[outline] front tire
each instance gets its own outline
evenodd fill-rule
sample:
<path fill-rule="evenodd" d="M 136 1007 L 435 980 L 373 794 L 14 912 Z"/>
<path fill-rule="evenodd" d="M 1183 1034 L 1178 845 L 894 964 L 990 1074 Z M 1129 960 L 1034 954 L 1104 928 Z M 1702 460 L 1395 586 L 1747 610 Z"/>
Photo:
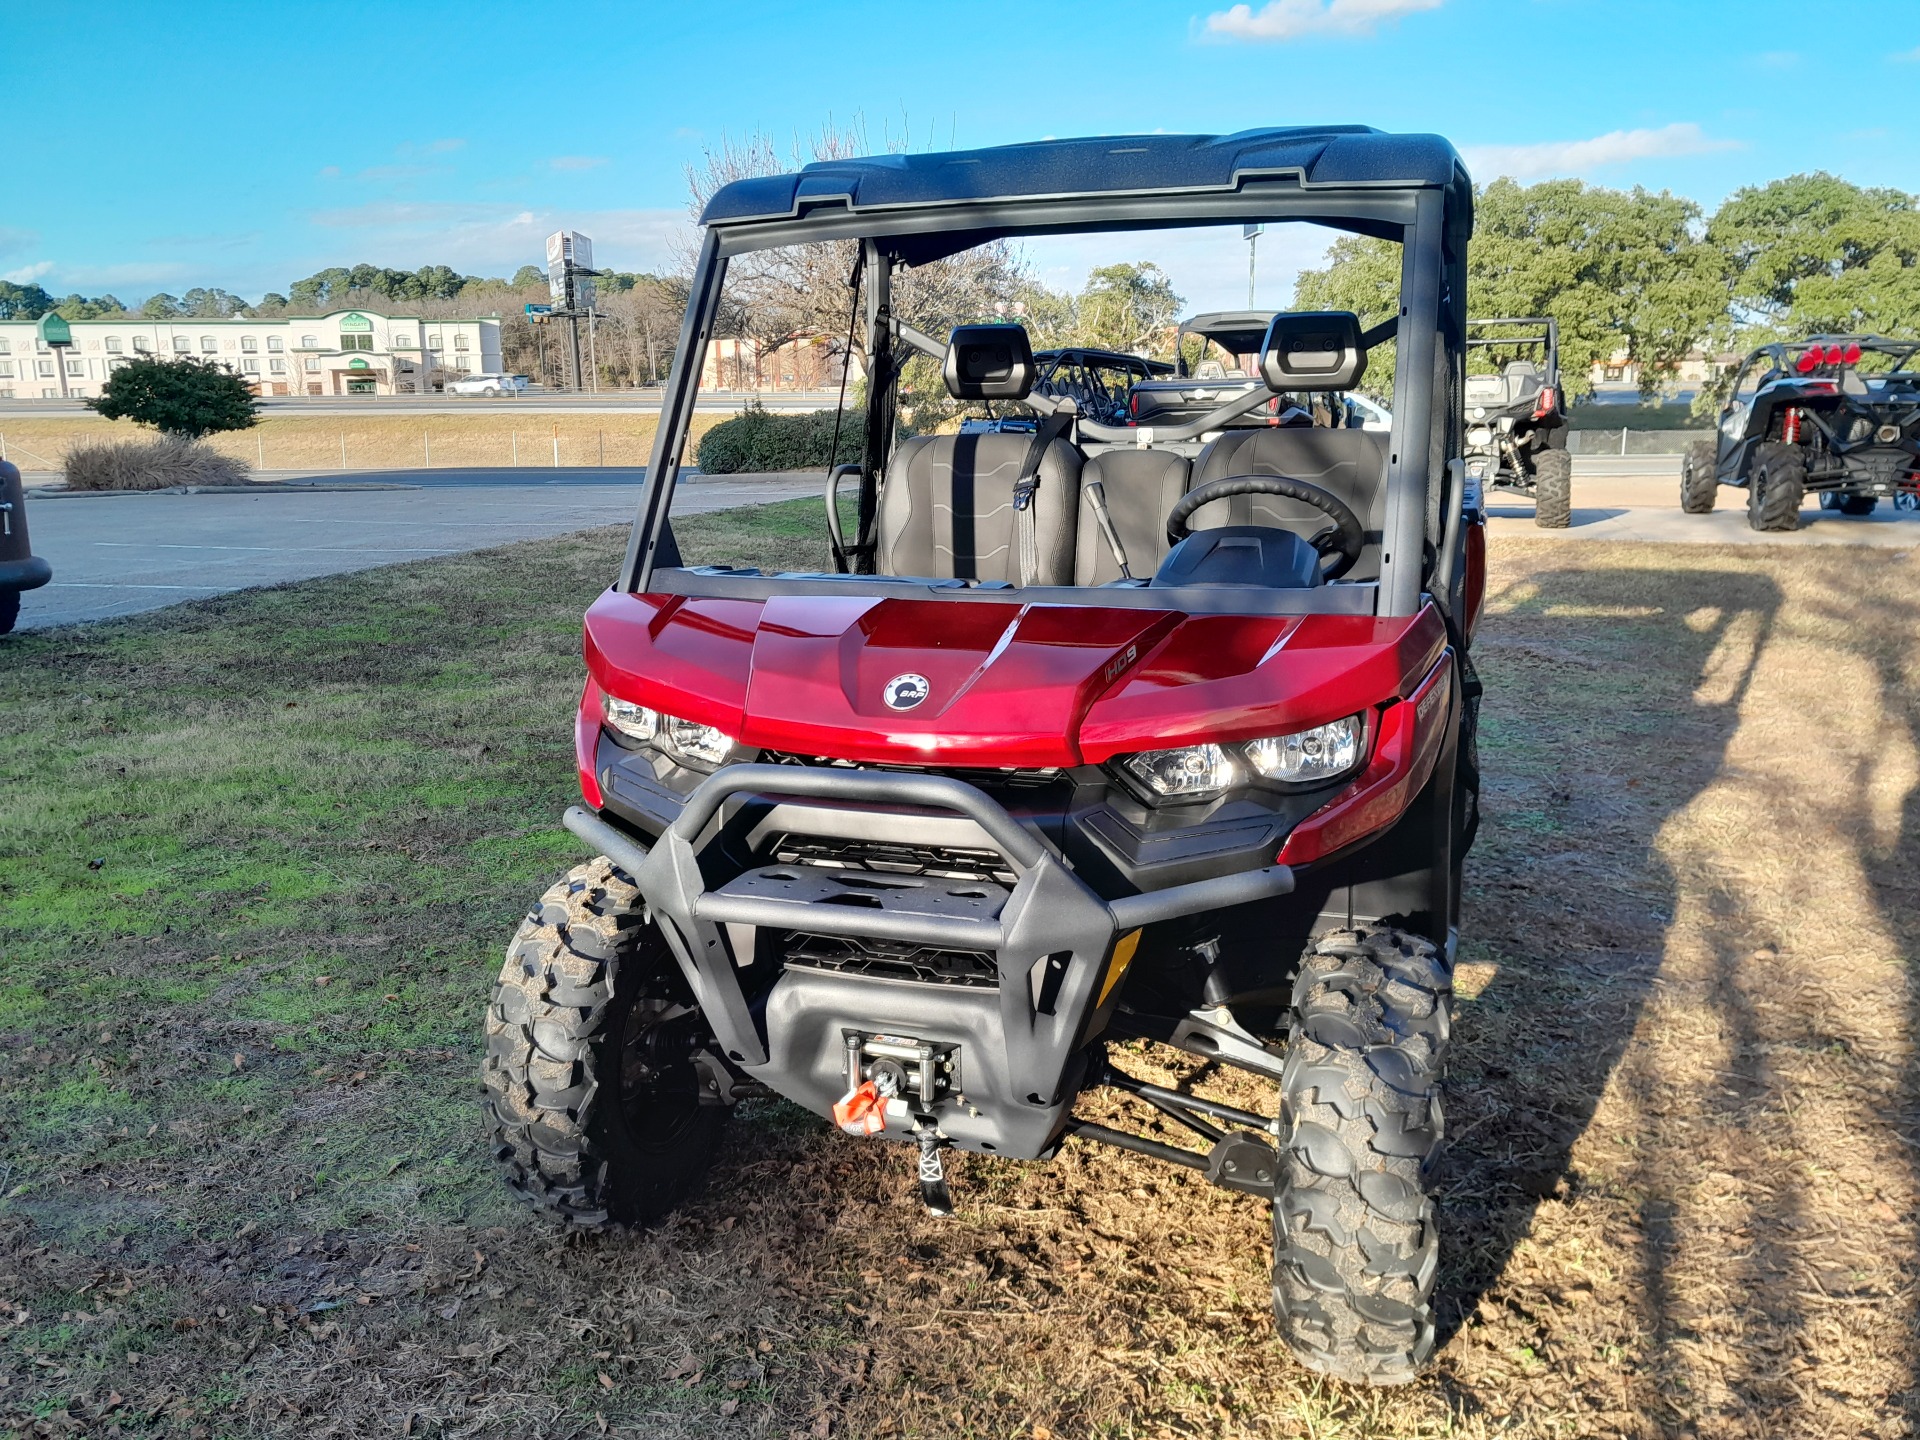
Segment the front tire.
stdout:
<path fill-rule="evenodd" d="M 15 627 L 21 607 L 20 591 L 8 589 L 0 592 L 0 635 L 11 633 Z"/>
<path fill-rule="evenodd" d="M 1710 442 L 1693 442 L 1683 455 L 1681 470 L 1681 508 L 1685 514 L 1707 514 L 1714 509 L 1718 488 L 1715 446 Z"/>
<path fill-rule="evenodd" d="M 1535 459 L 1535 492 L 1536 508 L 1535 523 L 1538 528 L 1557 529 L 1568 528 L 1570 523 L 1572 460 L 1571 454 L 1563 450 L 1549 449 L 1539 453 Z"/>
<path fill-rule="evenodd" d="M 642 900 L 631 881 L 603 857 L 577 867 L 548 891 L 522 924 L 508 951 L 487 1012 L 483 1091 L 492 1149 L 510 1187 L 540 1209 L 578 1227 L 653 1223 L 679 1204 L 705 1178 L 728 1111 L 722 1104 L 701 1104 L 701 1080 L 693 1054 L 712 1040 L 684 979 L 658 932 L 644 924 Z"/>
<path fill-rule="evenodd" d="M 1303 962 L 1295 989 L 1281 1100 L 1280 1180 L 1274 1208 L 1274 1304 L 1279 1331 L 1301 1361 L 1319 1373 L 1349 1382 L 1384 1385 L 1412 1382 L 1432 1355 L 1436 1339 L 1432 1302 L 1439 1250 L 1434 1206 L 1425 1189 L 1426 1170 L 1440 1148 L 1443 1123 L 1439 1084 L 1450 1025 L 1451 981 L 1444 957 L 1429 940 L 1392 929 L 1366 927 L 1327 935 Z"/>
<path fill-rule="evenodd" d="M 1799 529 L 1799 512 L 1804 501 L 1806 481 L 1805 459 L 1797 446 L 1774 442 L 1762 448 L 1749 480 L 1748 513 L 1750 528 L 1764 532 L 1786 532 Z"/>

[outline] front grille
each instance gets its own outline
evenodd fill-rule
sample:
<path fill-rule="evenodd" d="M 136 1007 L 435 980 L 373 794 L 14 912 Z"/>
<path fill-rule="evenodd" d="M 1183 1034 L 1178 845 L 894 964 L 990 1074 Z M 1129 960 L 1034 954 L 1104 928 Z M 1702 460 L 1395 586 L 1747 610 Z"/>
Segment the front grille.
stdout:
<path fill-rule="evenodd" d="M 795 932 L 781 936 L 780 946 L 786 965 L 840 973 L 976 988 L 995 988 L 998 983 L 998 972 L 992 955 L 981 952 L 947 950 L 887 939 L 815 935 Z"/>
<path fill-rule="evenodd" d="M 957 779 L 975 786 L 993 788 L 1040 788 L 1056 783 L 1062 772 L 1055 767 L 1000 767 L 996 768 L 936 767 L 881 763 L 858 763 L 766 750 L 759 757 L 763 763 L 818 768 L 856 769 L 893 773 L 924 774 Z"/>
<path fill-rule="evenodd" d="M 1004 857 L 991 849 L 914 844 L 786 834 L 775 839 L 771 854 L 776 863 L 869 871 L 880 873 L 1014 884 L 1018 879 Z"/>

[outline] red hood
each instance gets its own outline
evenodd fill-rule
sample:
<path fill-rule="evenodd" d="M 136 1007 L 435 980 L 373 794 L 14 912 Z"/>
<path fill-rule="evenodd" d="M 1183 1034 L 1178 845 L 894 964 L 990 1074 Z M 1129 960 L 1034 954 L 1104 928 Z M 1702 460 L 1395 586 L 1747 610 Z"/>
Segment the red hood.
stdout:
<path fill-rule="evenodd" d="M 585 643 L 589 672 L 609 693 L 723 729 L 751 746 L 845 759 L 965 766 L 1066 766 L 1190 740 L 1253 738 L 1329 721 L 1410 692 L 1440 655 L 1445 633 L 1431 609 L 1408 621 L 1332 616 L 1189 616 L 1170 611 L 921 599 L 786 595 L 762 601 L 627 595 L 609 590 L 587 614 Z M 899 711 L 885 702 L 890 684 L 904 675 L 924 678 L 926 699 Z"/>

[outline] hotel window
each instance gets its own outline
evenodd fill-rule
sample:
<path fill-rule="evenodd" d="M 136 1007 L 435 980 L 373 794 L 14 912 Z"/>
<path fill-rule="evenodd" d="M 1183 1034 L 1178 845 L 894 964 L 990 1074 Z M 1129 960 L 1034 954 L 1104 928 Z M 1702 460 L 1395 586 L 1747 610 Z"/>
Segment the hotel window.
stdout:
<path fill-rule="evenodd" d="M 68 358 L 65 363 L 66 372 L 69 377 L 85 378 L 85 364 L 82 359 Z"/>
<path fill-rule="evenodd" d="M 53 378 L 55 374 L 54 363 L 50 360 L 38 360 L 37 365 L 37 373 L 42 378 Z"/>
<path fill-rule="evenodd" d="M 344 351 L 373 351 L 373 335 L 365 333 L 359 334 L 342 334 L 340 338 L 340 349 Z"/>
<path fill-rule="evenodd" d="M 105 340 L 105 349 L 108 354 L 122 354 L 122 346 L 120 338 L 116 336 L 108 336 Z"/>
<path fill-rule="evenodd" d="M 258 339 L 249 335 L 241 338 L 241 350 L 246 353 L 258 353 Z"/>
<path fill-rule="evenodd" d="M 0 355 L 7 355 L 11 353 L 10 341 L 4 338 L 0 338 Z"/>
<path fill-rule="evenodd" d="M 319 348 L 319 342 L 317 336 L 310 335 L 302 335 L 300 343 L 302 348 L 309 349 L 314 349 Z"/>
<path fill-rule="evenodd" d="M 454 345 L 454 349 L 463 351 L 469 349 L 469 337 L 463 334 L 460 334 L 455 336 Z"/>
<path fill-rule="evenodd" d="M 10 379 L 14 378 L 14 373 L 13 362 L 9 360 L 7 361 L 0 361 L 0 379 Z"/>
<path fill-rule="evenodd" d="M 318 373 L 321 368 L 320 359 L 316 356 L 309 356 L 304 358 L 304 369 L 309 373 Z"/>
<path fill-rule="evenodd" d="M 204 335 L 200 337 L 200 350 L 206 354 L 213 354 L 218 352 L 218 341 L 216 337 Z"/>
<path fill-rule="evenodd" d="M 282 375 L 286 373 L 286 363 L 284 359 L 280 358 L 272 358 L 269 362 L 269 368 L 271 373 L 278 375 Z"/>
<path fill-rule="evenodd" d="M 267 343 L 267 350 L 272 353 L 278 353 L 284 351 L 284 339 L 280 335 L 268 336 Z"/>
<path fill-rule="evenodd" d="M 172 343 L 174 352 L 182 354 L 191 353 L 191 338 L 186 336 L 175 336 Z"/>
<path fill-rule="evenodd" d="M 406 348 L 412 345 L 412 338 L 410 334 L 403 332 L 395 332 L 392 337 L 392 345 L 396 348 Z"/>
<path fill-rule="evenodd" d="M 150 354 L 153 350 L 152 341 L 147 337 L 143 335 L 133 337 L 132 343 L 135 353 Z"/>
<path fill-rule="evenodd" d="M 260 373 L 259 361 L 256 359 L 247 359 L 242 362 L 242 369 L 244 373 L 252 374 L 256 375 Z"/>

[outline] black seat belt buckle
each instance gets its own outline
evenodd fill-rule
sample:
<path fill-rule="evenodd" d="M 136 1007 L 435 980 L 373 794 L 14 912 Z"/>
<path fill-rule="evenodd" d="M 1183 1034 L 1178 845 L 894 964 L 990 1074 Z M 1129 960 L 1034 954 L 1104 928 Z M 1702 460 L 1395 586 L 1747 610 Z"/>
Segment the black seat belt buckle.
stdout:
<path fill-rule="evenodd" d="M 1013 507 L 1016 512 L 1023 512 L 1030 508 L 1039 484 L 1038 477 L 1017 482 L 1013 489 Z"/>

